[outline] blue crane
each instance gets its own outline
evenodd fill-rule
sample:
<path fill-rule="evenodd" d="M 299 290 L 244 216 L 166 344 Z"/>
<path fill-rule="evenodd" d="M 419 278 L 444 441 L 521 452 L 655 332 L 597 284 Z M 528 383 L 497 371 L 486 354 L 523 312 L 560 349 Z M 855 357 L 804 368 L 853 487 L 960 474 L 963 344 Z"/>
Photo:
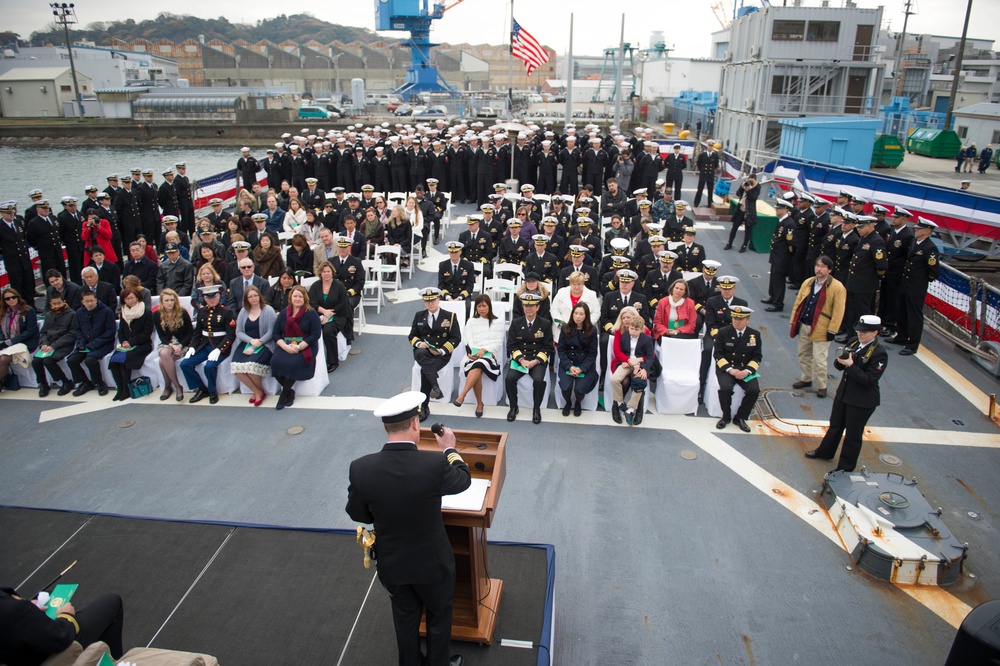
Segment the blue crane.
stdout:
<path fill-rule="evenodd" d="M 431 48 L 438 45 L 431 42 L 429 34 L 432 21 L 443 17 L 444 12 L 459 2 L 446 7 L 438 2 L 431 7 L 428 0 L 375 0 L 376 31 L 410 31 L 410 38 L 403 43 L 411 49 L 411 64 L 407 71 L 406 83 L 393 92 L 406 100 L 422 93 L 442 93 L 457 94 L 456 90 L 444 80 L 431 60 Z"/>

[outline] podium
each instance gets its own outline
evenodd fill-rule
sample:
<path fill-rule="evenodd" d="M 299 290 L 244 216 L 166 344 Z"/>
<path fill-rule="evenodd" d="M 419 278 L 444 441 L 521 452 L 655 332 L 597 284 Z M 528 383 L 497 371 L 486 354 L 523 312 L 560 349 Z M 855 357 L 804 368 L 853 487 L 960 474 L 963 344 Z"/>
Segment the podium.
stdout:
<path fill-rule="evenodd" d="M 502 580 L 488 577 L 488 562 L 486 530 L 491 526 L 505 478 L 505 447 L 508 433 L 455 430 L 456 449 L 469 467 L 472 478 L 488 479 L 490 483 L 482 508 L 478 511 L 442 509 L 445 526 L 455 556 L 456 579 L 451 636 L 453 640 L 479 643 L 488 645 L 492 642 L 502 590 Z M 420 450 L 441 451 L 429 428 L 421 428 L 418 446 Z M 425 636 L 425 624 L 422 620 L 420 632 Z"/>

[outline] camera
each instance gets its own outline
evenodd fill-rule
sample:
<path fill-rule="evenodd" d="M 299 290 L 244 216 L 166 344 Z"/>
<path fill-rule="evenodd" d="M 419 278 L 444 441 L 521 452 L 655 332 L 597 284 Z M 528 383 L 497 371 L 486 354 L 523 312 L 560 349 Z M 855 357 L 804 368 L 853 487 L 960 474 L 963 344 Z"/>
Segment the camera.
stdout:
<path fill-rule="evenodd" d="M 843 360 L 847 359 L 850 355 L 850 350 L 845 347 L 838 347 L 836 353 L 837 358 Z"/>

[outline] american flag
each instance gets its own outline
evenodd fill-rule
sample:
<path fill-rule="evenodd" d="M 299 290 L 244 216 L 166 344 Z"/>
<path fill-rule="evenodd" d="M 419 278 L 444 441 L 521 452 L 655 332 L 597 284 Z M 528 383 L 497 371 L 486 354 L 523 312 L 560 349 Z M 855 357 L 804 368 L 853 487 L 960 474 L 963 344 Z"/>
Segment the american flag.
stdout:
<path fill-rule="evenodd" d="M 511 51 L 512 55 L 524 61 L 526 72 L 529 76 L 538 66 L 549 61 L 548 54 L 535 38 L 526 30 L 524 30 L 516 20 L 512 20 Z"/>

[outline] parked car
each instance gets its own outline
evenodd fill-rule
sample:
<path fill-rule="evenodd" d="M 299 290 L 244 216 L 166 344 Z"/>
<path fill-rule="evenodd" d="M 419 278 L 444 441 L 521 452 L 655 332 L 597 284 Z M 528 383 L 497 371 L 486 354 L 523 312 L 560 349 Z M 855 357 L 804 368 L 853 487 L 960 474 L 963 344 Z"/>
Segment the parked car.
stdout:
<path fill-rule="evenodd" d="M 336 118 L 340 116 L 332 116 L 325 108 L 317 106 L 301 106 L 298 111 L 298 118 L 301 119 L 313 118 L 320 119 L 327 119 Z"/>
<path fill-rule="evenodd" d="M 476 117 L 481 118 L 498 118 L 498 112 L 490 107 L 481 107 L 477 113 L 476 112 Z"/>
<path fill-rule="evenodd" d="M 395 116 L 410 116 L 413 112 L 413 108 L 408 104 L 400 104 L 393 112 Z"/>
<path fill-rule="evenodd" d="M 448 110 L 446 106 L 442 105 L 433 105 L 419 112 L 415 111 L 413 115 L 415 119 L 434 119 L 439 118 L 446 119 L 448 116 Z"/>

